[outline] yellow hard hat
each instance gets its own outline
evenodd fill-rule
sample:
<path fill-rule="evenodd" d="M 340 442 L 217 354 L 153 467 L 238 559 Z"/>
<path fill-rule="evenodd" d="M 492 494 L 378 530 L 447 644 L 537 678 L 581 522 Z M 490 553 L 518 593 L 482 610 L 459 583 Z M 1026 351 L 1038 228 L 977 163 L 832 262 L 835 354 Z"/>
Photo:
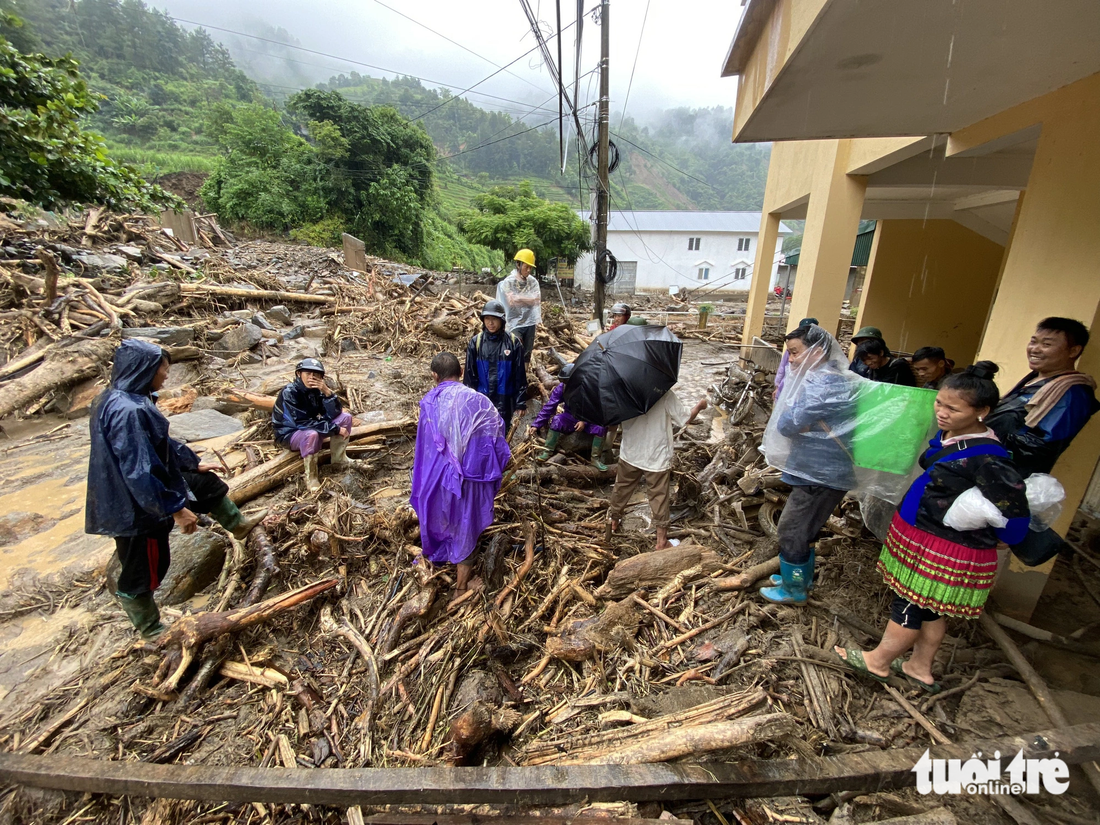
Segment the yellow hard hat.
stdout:
<path fill-rule="evenodd" d="M 532 250 L 525 248 L 519 250 L 516 254 L 514 258 L 515 261 L 521 262 L 533 267 L 535 266 L 535 256 Z"/>

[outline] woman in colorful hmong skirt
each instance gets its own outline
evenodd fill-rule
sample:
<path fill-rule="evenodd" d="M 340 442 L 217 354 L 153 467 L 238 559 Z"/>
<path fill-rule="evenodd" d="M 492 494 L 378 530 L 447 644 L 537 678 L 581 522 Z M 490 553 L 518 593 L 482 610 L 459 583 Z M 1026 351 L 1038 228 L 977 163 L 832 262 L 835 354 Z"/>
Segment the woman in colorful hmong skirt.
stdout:
<path fill-rule="evenodd" d="M 836 652 L 853 669 L 885 683 L 891 670 L 933 694 L 941 688 L 932 675 L 932 663 L 946 633 L 945 615 L 971 619 L 979 617 L 997 572 L 997 542 L 1018 543 L 1027 533 L 1030 516 L 1024 481 L 984 419 L 996 405 L 1000 396 L 992 379 L 998 366 L 986 360 L 948 378 L 938 393 L 934 408 L 940 430 L 919 462 L 925 473 L 913 483 L 894 516 L 877 566 L 894 595 L 890 620 L 878 647 L 868 652 L 837 647 Z M 950 507 L 960 495 L 975 486 L 1008 522 L 1002 529 L 988 526 L 972 530 L 957 530 L 943 524 Z M 908 662 L 898 657 L 912 648 Z"/>

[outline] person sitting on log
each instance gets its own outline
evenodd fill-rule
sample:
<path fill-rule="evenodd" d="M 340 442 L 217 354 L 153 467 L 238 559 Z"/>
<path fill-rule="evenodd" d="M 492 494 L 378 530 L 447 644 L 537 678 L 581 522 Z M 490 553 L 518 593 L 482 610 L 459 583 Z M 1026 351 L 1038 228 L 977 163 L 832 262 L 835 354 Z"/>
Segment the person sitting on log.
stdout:
<path fill-rule="evenodd" d="M 527 382 L 523 343 L 516 335 L 505 330 L 505 307 L 496 299 L 485 303 L 481 316 L 484 329 L 472 338 L 468 344 L 463 382 L 468 387 L 486 396 L 498 411 L 507 429 L 515 418 L 521 418 L 526 412 Z"/>
<path fill-rule="evenodd" d="M 227 496 L 228 486 L 212 472 L 217 465 L 201 463 L 194 451 L 169 436 L 169 423 L 155 405 L 155 395 L 167 379 L 170 365 L 167 355 L 157 344 L 128 338 L 116 350 L 110 386 L 94 400 L 90 414 L 90 449 L 86 507 L 86 533 L 114 537 L 121 569 L 116 594 L 129 620 L 145 639 L 155 638 L 164 628 L 153 594 L 168 571 L 170 560 L 169 534 L 174 522 L 185 535 L 197 529 L 197 513 L 208 513 L 241 541 L 265 516 L 267 511 L 246 519 Z"/>
<path fill-rule="evenodd" d="M 608 532 L 618 532 L 627 504 L 641 480 L 645 478 L 651 511 L 656 532 L 656 550 L 664 549 L 668 543 L 668 531 L 670 523 L 670 489 L 671 467 L 674 445 L 674 429 L 689 426 L 707 405 L 706 397 L 701 398 L 689 413 L 675 393 L 669 390 L 643 415 L 622 422 L 622 437 L 616 479 L 610 501 L 608 515 Z"/>
<path fill-rule="evenodd" d="M 322 362 L 315 358 L 306 358 L 297 364 L 294 381 L 283 388 L 276 400 L 271 413 L 276 442 L 300 453 L 304 461 L 304 471 L 308 489 L 315 492 L 321 488 L 318 467 L 318 454 L 326 437 L 330 437 L 331 465 L 335 468 L 347 468 L 360 463 L 347 457 L 347 447 L 353 420 L 351 414 L 344 411 L 338 398 L 324 381 L 325 371 Z"/>
<path fill-rule="evenodd" d="M 596 469 L 602 472 L 609 468 L 601 460 L 602 449 L 607 429 L 602 426 L 582 421 L 576 418 L 562 400 L 566 383 L 574 368 L 574 364 L 565 364 L 559 375 L 560 381 L 551 392 L 548 399 L 529 428 L 533 434 L 549 423 L 550 428 L 545 445 L 545 449 L 538 454 L 537 459 L 545 462 L 556 450 L 562 433 L 577 432 L 587 432 L 593 436 L 590 455 L 591 462 Z M 562 412 L 557 414 L 558 406 L 562 405 Z"/>
<path fill-rule="evenodd" d="M 433 564 L 457 564 L 456 591 L 465 591 L 469 585 L 472 564 L 469 560 L 483 531 L 493 522 L 495 498 L 500 488 L 504 469 L 511 457 L 501 417 L 488 398 L 461 383 L 461 370 L 457 357 L 449 352 L 440 352 L 430 362 L 430 372 L 435 385 L 420 402 L 420 414 L 415 447 L 410 503 L 419 520 L 423 557 Z"/>

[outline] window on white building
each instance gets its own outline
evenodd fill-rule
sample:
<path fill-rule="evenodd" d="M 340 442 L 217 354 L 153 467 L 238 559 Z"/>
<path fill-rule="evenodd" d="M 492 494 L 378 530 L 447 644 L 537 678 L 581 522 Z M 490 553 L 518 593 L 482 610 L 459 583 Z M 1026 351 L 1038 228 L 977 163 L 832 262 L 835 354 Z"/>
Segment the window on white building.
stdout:
<path fill-rule="evenodd" d="M 738 251 L 749 251 L 750 247 L 750 238 L 738 238 Z"/>
<path fill-rule="evenodd" d="M 734 270 L 734 280 L 740 280 L 745 279 L 747 274 L 747 268 L 742 266 L 743 267 L 736 267 Z"/>
<path fill-rule="evenodd" d="M 697 280 L 709 280 L 710 267 L 699 267 L 697 274 Z"/>
<path fill-rule="evenodd" d="M 689 240 L 688 251 L 696 251 L 700 249 L 701 237 L 691 237 L 687 240 Z"/>

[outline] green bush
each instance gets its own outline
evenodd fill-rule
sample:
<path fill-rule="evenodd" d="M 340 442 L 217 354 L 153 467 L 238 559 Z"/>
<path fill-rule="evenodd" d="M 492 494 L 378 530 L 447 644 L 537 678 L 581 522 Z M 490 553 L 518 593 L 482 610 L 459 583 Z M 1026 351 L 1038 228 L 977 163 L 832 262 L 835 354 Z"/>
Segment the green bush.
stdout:
<path fill-rule="evenodd" d="M 318 247 L 339 247 L 342 243 L 342 235 L 345 231 L 344 219 L 338 215 L 329 215 L 321 220 L 290 231 L 290 239 Z"/>

